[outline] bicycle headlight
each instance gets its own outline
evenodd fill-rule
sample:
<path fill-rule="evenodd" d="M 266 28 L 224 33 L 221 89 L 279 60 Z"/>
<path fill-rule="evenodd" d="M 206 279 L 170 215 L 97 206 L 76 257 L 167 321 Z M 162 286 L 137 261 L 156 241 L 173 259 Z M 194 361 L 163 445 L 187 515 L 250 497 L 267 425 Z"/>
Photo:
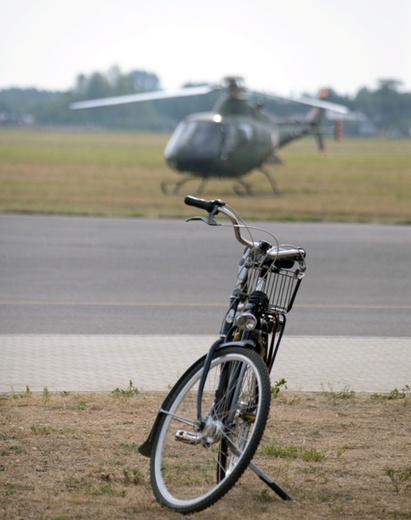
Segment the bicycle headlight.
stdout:
<path fill-rule="evenodd" d="M 240 314 L 236 317 L 236 324 L 238 328 L 242 330 L 246 330 L 250 331 L 255 329 L 257 325 L 257 318 L 251 312 L 247 311 Z"/>

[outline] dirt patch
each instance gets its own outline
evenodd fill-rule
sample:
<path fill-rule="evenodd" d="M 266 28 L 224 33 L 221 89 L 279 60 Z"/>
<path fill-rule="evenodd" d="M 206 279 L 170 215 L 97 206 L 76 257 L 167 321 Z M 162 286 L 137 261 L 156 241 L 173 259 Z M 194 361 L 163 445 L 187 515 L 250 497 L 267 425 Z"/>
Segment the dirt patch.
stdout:
<path fill-rule="evenodd" d="M 232 491 L 210 509 L 198 514 L 197 518 L 231 518 L 241 513 L 260 519 L 339 519 L 343 518 L 398 519 L 411 519 L 411 400 L 409 392 L 399 392 L 387 396 L 357 396 L 353 392 L 312 394 L 283 392 L 273 401 L 266 433 L 254 461 L 293 497 L 294 502 L 283 502 L 249 470 Z M 152 494 L 149 481 L 149 461 L 137 453 L 138 446 L 145 440 L 164 395 L 120 391 L 113 395 L 101 394 L 25 394 L 0 396 L 1 425 L 0 439 L 0 516 L 5 519 L 81 519 L 176 518 L 180 516 L 167 511 L 157 504 Z"/>

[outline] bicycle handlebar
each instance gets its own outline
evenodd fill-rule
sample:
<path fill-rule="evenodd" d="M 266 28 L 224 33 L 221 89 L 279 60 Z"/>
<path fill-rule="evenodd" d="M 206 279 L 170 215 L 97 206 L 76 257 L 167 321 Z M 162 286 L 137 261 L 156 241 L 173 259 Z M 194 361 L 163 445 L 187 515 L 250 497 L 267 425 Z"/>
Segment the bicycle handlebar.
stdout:
<path fill-rule="evenodd" d="M 209 214 L 213 217 L 219 213 L 226 215 L 232 223 L 234 228 L 234 232 L 237 240 L 242 244 L 249 248 L 253 248 L 259 245 L 248 240 L 241 235 L 240 228 L 240 224 L 236 216 L 229 209 L 224 207 L 225 206 L 225 202 L 219 199 L 212 200 L 206 200 L 197 198 L 190 196 L 186 196 L 184 200 L 185 204 L 191 206 L 206 210 Z"/>
<path fill-rule="evenodd" d="M 191 196 L 186 196 L 184 200 L 186 205 L 196 207 L 205 210 L 209 213 L 213 212 L 217 207 L 217 209 L 223 207 L 226 203 L 219 199 L 212 200 L 214 201 L 209 200 L 201 199 Z"/>
<path fill-rule="evenodd" d="M 256 249 L 262 251 L 261 244 L 261 242 L 253 242 L 243 237 L 240 230 L 241 225 L 234 213 L 225 207 L 225 202 L 219 199 L 211 200 L 200 199 L 192 196 L 186 196 L 184 201 L 186 205 L 196 207 L 205 210 L 213 217 L 219 213 L 224 214 L 232 222 L 236 239 L 245 246 L 251 249 Z M 263 251 L 267 256 L 274 259 L 279 258 L 291 258 L 303 260 L 305 256 L 305 251 L 304 249 L 291 246 L 281 245 L 279 246 L 272 246 L 267 250 Z"/>

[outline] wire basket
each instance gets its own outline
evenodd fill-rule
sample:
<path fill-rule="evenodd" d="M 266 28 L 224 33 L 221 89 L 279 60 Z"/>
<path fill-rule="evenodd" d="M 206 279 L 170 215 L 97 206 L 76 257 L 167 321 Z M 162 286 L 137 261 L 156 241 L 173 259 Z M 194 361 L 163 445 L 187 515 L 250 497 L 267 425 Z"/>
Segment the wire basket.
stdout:
<path fill-rule="evenodd" d="M 259 278 L 261 275 L 261 269 L 257 268 L 249 269 L 248 278 L 248 293 L 251 294 L 255 290 L 263 290 L 269 299 L 269 309 L 283 313 L 287 313 L 291 310 L 298 290 L 303 278 L 298 276 L 295 270 L 272 268 L 264 273 L 265 287 L 262 289 L 259 285 Z"/>

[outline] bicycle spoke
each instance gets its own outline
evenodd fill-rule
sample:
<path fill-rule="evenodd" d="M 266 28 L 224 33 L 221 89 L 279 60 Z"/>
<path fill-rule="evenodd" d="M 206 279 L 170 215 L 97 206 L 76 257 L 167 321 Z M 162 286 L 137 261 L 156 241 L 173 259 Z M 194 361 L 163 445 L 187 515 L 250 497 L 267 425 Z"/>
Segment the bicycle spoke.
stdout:
<path fill-rule="evenodd" d="M 197 422 L 182 416 L 170 413 L 170 412 L 161 408 L 160 408 L 159 412 L 171 417 L 179 422 L 180 422 L 189 426 L 196 427 L 197 423 Z"/>

